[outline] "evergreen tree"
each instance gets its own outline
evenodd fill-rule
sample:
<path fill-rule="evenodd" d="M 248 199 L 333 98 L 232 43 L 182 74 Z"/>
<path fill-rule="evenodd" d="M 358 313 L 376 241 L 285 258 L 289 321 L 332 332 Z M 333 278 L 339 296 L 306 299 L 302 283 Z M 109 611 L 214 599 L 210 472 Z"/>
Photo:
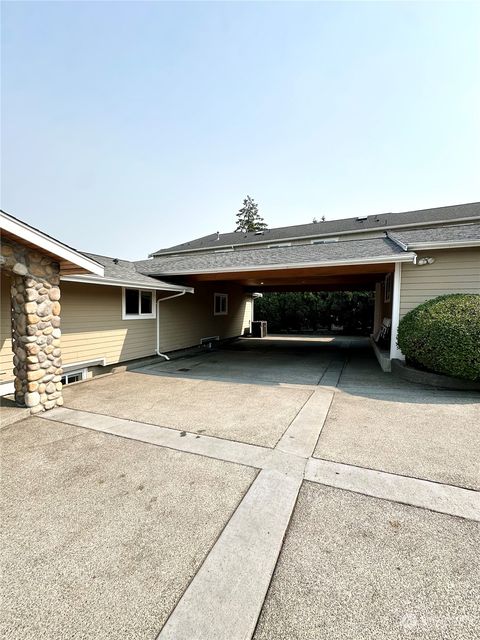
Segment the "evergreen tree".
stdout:
<path fill-rule="evenodd" d="M 268 226 L 258 212 L 258 206 L 252 198 L 247 195 L 243 202 L 243 206 L 236 215 L 237 219 L 237 224 L 236 231 L 251 232 L 260 231 L 266 229 Z"/>

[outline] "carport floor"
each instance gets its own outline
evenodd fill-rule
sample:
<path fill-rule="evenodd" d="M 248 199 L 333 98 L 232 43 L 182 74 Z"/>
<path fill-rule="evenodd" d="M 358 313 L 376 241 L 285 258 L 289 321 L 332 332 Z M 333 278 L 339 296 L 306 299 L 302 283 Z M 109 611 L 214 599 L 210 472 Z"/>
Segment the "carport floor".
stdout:
<path fill-rule="evenodd" d="M 269 381 L 250 364 L 253 354 L 237 353 L 254 348 L 241 343 L 220 356 L 231 359 L 232 368 L 247 366 L 240 380 L 225 370 L 226 379 L 210 379 L 209 366 L 221 374 L 224 364 L 199 360 L 194 377 L 188 372 L 171 372 L 146 371 L 115 374 L 65 389 L 66 406 L 1 430 L 10 475 L 7 513 L 17 546 L 6 545 L 7 567 L 22 592 L 12 591 L 5 637 L 42 637 L 151 638 L 183 640 L 243 640 L 249 638 L 400 638 L 404 636 L 469 638 L 478 622 L 478 567 L 474 567 L 480 517 L 480 492 L 469 489 L 465 478 L 476 481 L 471 466 L 463 476 L 450 475 L 451 456 L 436 452 L 412 465 L 413 472 L 391 473 L 378 450 L 392 446 L 386 435 L 377 439 L 374 459 L 355 431 L 357 416 L 349 398 L 399 404 L 407 411 L 406 392 L 416 391 L 442 421 L 457 420 L 456 406 L 478 407 L 472 395 L 434 393 L 395 381 L 373 367 L 370 354 L 354 341 L 316 353 L 316 384 L 294 384 L 293 369 Z M 320 459 L 323 437 L 341 439 L 348 425 L 352 425 L 351 449 L 358 439 L 368 465 Z M 288 359 L 280 340 L 275 345 L 263 343 L 271 372 Z M 455 433 L 474 449 L 478 443 L 466 428 Z M 43 607 L 34 635 L 23 623 L 34 625 L 30 612 Z M 222 423 L 221 412 L 209 412 L 208 401 L 233 414 Z M 408 434 L 421 442 L 422 424 L 415 418 L 416 430 Z M 337 424 L 329 419 L 345 405 L 349 408 Z M 122 473 L 132 474 L 132 485 L 122 489 Z M 440 469 L 452 482 L 428 478 Z M 152 492 L 157 499 L 152 510 L 143 501 Z M 108 606 L 119 588 L 119 606 Z M 56 598 L 57 582 L 68 595 Z M 174 363 L 179 368 L 186 368 L 187 359 Z M 91 570 L 96 581 L 86 580 Z"/>

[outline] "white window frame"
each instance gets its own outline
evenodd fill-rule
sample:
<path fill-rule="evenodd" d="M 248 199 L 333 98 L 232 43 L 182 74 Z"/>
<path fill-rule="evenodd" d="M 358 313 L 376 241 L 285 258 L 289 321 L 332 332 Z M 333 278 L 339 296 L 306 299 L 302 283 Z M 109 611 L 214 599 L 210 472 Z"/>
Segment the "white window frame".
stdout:
<path fill-rule="evenodd" d="M 217 316 L 223 316 L 228 315 L 228 294 L 222 293 L 214 293 L 214 303 L 213 307 L 214 315 Z M 223 311 L 217 311 L 217 299 L 220 299 L 225 300 L 225 310 Z M 221 307 L 223 305 L 220 305 L 220 309 Z"/>
<path fill-rule="evenodd" d="M 320 244 L 328 244 L 335 243 L 339 241 L 339 237 L 333 238 L 325 237 L 327 238 L 322 238 L 311 240 L 311 244 L 315 245 Z"/>
<path fill-rule="evenodd" d="M 155 290 L 147 289 L 143 289 L 136 287 L 122 287 L 122 320 L 156 319 L 156 299 Z M 138 314 L 126 314 L 126 289 L 130 290 L 134 290 L 138 292 L 139 305 L 138 306 Z M 140 294 L 144 292 L 151 294 L 152 304 L 152 312 L 147 314 L 140 313 Z"/>
<path fill-rule="evenodd" d="M 64 386 L 85 380 L 87 377 L 87 367 L 82 369 L 73 370 L 69 371 L 65 371 L 62 376 L 63 379 L 65 376 L 66 382 L 62 383 Z M 77 376 L 75 375 L 79 375 L 81 376 L 80 380 L 69 383 L 68 380 L 69 376 Z"/>

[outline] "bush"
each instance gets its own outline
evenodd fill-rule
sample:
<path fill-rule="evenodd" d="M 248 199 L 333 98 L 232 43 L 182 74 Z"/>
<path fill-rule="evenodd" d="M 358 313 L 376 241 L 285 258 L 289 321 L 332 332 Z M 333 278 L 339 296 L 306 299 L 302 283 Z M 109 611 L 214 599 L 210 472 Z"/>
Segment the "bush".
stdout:
<path fill-rule="evenodd" d="M 399 323 L 398 336 L 398 344 L 406 358 L 408 364 L 432 372 L 475 381 L 480 380 L 480 295 L 470 294 L 453 294 L 441 296 L 420 305 L 405 315 Z"/>

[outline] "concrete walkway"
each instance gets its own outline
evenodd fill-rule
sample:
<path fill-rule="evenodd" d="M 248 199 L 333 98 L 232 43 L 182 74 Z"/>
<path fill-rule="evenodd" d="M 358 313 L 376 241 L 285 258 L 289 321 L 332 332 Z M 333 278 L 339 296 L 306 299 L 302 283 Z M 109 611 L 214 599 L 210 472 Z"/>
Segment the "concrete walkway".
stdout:
<path fill-rule="evenodd" d="M 354 430 L 366 420 L 362 413 L 365 400 L 374 408 L 373 425 L 380 420 L 375 408 L 387 397 L 407 413 L 415 406 L 439 407 L 441 419 L 457 416 L 457 407 L 473 418 L 480 406 L 473 395 L 448 395 L 398 382 L 373 368 L 371 360 L 346 344 L 313 357 L 320 368 L 307 370 L 308 385 L 291 382 L 302 359 L 287 373 L 276 374 L 274 351 L 265 345 L 266 359 L 258 372 L 245 368 L 253 355 L 239 345 L 240 356 L 222 376 L 209 376 L 229 354 L 215 353 L 191 367 L 196 373 L 186 379 L 173 368 L 190 368 L 168 362 L 164 371 L 157 365 L 136 373 L 121 374 L 66 389 L 67 406 L 43 414 L 39 423 L 76 430 L 76 439 L 83 433 L 196 459 L 231 469 L 232 483 L 228 495 L 234 496 L 249 482 L 229 516 L 224 507 L 218 522 L 213 518 L 210 536 L 218 525 L 218 533 L 187 580 L 168 612 L 158 605 L 159 640 L 232 640 L 259 639 L 404 638 L 407 632 L 418 630 L 421 637 L 443 638 L 446 624 L 449 638 L 469 638 L 477 628 L 479 609 L 473 594 L 479 585 L 478 557 L 472 555 L 480 542 L 480 493 L 475 490 L 475 470 L 469 471 L 467 443 L 475 450 L 477 429 L 457 431 L 457 446 L 465 445 L 466 475 L 456 478 L 436 449 L 430 458 L 451 482 L 439 482 L 422 460 L 416 468 L 412 456 L 405 455 L 398 472 L 390 467 L 381 439 L 363 439 Z M 209 414 L 206 402 L 223 388 L 228 414 Z M 247 409 L 237 399 L 258 383 L 260 393 Z M 189 403 L 169 418 L 169 402 L 177 403 L 176 388 Z M 358 440 L 363 464 L 341 459 L 355 451 Z M 152 611 L 150 607 L 145 636 L 132 631 L 129 637 L 151 638 Z M 156 416 L 153 399 L 158 390 L 162 399 L 161 417 Z M 279 396 L 268 397 L 271 391 L 283 391 L 281 412 L 275 405 Z M 126 384 L 121 399 L 111 391 L 123 380 Z M 350 429 L 352 437 L 344 450 L 338 444 Z M 412 422 L 421 436 L 421 425 L 414 416 Z M 177 473 L 185 474 L 187 468 L 182 460 Z M 357 398 L 358 412 L 347 403 Z M 423 440 L 417 436 L 417 449 L 422 452 Z M 212 488 L 220 486 L 212 471 Z M 101 632 L 96 637 L 122 637 Z M 265 422 L 268 437 L 259 432 Z M 268 425 L 269 416 L 281 425 Z M 169 470 L 175 484 L 173 460 Z M 199 514 L 202 507 L 191 497 Z M 148 406 L 138 415 L 142 402 Z"/>

